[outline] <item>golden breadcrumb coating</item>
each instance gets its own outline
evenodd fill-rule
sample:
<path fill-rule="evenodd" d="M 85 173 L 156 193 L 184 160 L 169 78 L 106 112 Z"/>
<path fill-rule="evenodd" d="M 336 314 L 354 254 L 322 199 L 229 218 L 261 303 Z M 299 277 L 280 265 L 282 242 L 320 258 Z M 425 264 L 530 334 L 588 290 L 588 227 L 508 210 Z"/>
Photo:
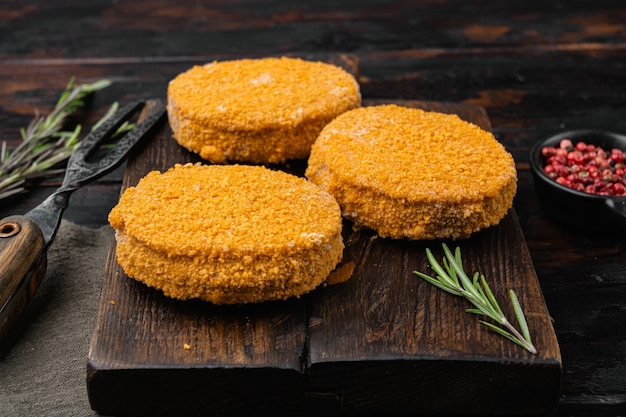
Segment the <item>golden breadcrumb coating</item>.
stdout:
<path fill-rule="evenodd" d="M 341 234 L 342 220 L 339 205 L 327 192 L 303 178 L 259 166 L 186 164 L 174 166 L 164 173 L 153 171 L 140 180 L 136 187 L 127 188 L 109 215 L 109 222 L 116 231 L 118 262 L 128 276 L 160 290 L 167 296 L 178 299 L 198 298 L 217 304 L 245 303 L 284 299 L 309 292 L 323 282 L 342 258 L 344 245 Z"/>
<path fill-rule="evenodd" d="M 276 58 L 244 59 L 209 63 L 202 66 L 195 66 L 174 78 L 169 84 L 167 111 L 174 138 L 184 147 L 199 154 L 203 158 L 214 163 L 239 162 L 268 163 L 282 163 L 292 159 L 304 159 L 308 157 L 311 146 L 324 126 L 342 112 L 361 106 L 361 98 L 359 85 L 353 76 L 338 66 L 294 58 Z"/>
<path fill-rule="evenodd" d="M 423 240 L 446 238 L 467 238 L 472 233 L 498 223 L 511 208 L 517 185 L 517 174 L 513 158 L 491 133 L 461 119 L 457 116 L 392 105 L 380 105 L 352 110 L 340 116 L 326 126 L 313 146 L 305 176 L 325 189 L 339 201 L 343 216 L 352 220 L 357 227 L 364 226 L 374 230 L 382 237 Z"/>

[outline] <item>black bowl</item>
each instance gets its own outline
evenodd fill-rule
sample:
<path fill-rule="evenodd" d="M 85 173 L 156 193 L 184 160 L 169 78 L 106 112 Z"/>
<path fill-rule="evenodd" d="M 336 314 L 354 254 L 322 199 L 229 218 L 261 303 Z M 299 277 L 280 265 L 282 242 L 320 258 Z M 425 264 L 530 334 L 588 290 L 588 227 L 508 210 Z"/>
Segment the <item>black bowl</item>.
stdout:
<path fill-rule="evenodd" d="M 570 139 L 574 145 L 580 141 L 602 147 L 606 151 L 610 153 L 612 148 L 626 149 L 626 136 L 614 133 L 598 130 L 574 130 L 558 133 L 538 142 L 530 151 L 530 164 L 534 180 L 536 192 L 544 209 L 552 218 L 569 227 L 586 232 L 592 232 L 602 234 L 613 234 L 626 232 L 626 196 L 604 196 L 578 191 L 560 184 L 543 173 L 544 159 L 540 150 L 545 146 L 559 146 L 561 140 Z"/>

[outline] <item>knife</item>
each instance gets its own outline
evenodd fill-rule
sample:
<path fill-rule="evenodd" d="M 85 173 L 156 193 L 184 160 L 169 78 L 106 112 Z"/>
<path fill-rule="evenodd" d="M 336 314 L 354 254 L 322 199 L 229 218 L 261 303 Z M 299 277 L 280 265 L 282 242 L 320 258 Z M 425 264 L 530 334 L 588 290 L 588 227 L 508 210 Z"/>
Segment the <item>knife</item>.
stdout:
<path fill-rule="evenodd" d="M 68 161 L 65 176 L 60 187 L 39 205 L 24 215 L 12 215 L 0 220 L 0 343 L 6 337 L 9 329 L 13 327 L 26 309 L 44 278 L 47 266 L 47 250 L 56 235 L 64 211 L 68 205 L 70 196 L 76 189 L 109 173 L 122 164 L 131 149 L 157 125 L 165 113 L 165 106 L 161 100 L 149 100 L 130 103 L 120 109 L 89 134 L 71 155 Z M 106 140 L 109 145 L 113 135 L 121 125 L 142 109 L 138 122 L 132 129 L 119 138 L 112 149 L 99 159 L 94 155 Z"/>

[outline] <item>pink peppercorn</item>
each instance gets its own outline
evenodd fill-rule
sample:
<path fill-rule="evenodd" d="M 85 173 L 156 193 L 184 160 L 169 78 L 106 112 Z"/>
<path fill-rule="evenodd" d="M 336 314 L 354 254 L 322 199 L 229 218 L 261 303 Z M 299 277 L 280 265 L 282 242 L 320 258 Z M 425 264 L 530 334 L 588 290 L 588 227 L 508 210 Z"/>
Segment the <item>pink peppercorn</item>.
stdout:
<path fill-rule="evenodd" d="M 591 194 L 615 196 L 626 196 L 626 177 L 625 152 L 616 148 L 607 151 L 598 146 L 580 141 L 574 145 L 570 139 L 562 139 L 558 147 L 548 146 L 542 148 L 541 152 L 545 159 L 543 170 L 545 174 L 560 184 L 576 190 Z"/>

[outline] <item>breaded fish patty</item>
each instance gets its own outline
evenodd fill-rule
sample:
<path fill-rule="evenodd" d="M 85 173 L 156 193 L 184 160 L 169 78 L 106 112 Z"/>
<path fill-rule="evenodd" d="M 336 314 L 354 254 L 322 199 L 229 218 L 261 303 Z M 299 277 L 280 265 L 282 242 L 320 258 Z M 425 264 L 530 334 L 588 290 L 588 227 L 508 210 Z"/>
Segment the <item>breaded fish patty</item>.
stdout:
<path fill-rule="evenodd" d="M 217 304 L 249 303 L 297 297 L 312 290 L 322 283 L 342 258 L 344 245 L 341 234 L 342 220 L 339 205 L 327 192 L 303 178 L 259 166 L 186 164 L 174 166 L 164 173 L 153 171 L 140 180 L 136 187 L 127 188 L 109 215 L 109 222 L 116 231 L 118 262 L 128 276 L 160 290 L 167 296 L 178 299 L 201 299 Z"/>
<path fill-rule="evenodd" d="M 336 198 L 340 205 L 343 216 L 354 221 L 357 227 L 364 226 L 374 230 L 382 237 L 422 240 L 449 238 L 456 239 L 469 237 L 472 233 L 499 223 L 511 207 L 517 186 L 517 174 L 513 158 L 495 138 L 492 134 L 456 116 L 393 105 L 380 105 L 352 110 L 341 115 L 325 127 L 313 146 L 305 174 L 311 181 L 321 186 Z"/>
<path fill-rule="evenodd" d="M 202 66 L 195 66 L 174 78 L 169 84 L 167 94 L 168 101 L 167 108 L 169 121 L 175 140 L 181 145 L 213 163 L 240 162 L 265 163 L 281 163 L 294 159 L 307 159 L 311 146 L 324 126 L 341 113 L 360 106 L 361 98 L 359 86 L 354 76 L 336 65 L 293 58 L 277 58 L 244 59 L 209 63 Z"/>

